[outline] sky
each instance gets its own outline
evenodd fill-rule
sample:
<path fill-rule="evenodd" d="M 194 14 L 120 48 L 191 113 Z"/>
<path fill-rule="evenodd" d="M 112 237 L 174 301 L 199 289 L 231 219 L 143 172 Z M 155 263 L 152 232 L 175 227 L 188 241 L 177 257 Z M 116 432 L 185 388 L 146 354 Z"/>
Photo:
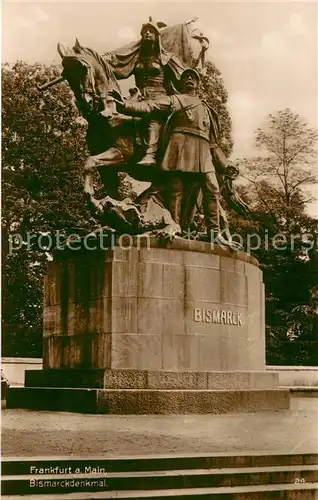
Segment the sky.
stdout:
<path fill-rule="evenodd" d="M 207 58 L 213 61 L 222 73 L 229 96 L 228 105 L 233 124 L 234 157 L 253 154 L 254 130 L 264 124 L 267 115 L 288 107 L 306 119 L 309 125 L 318 128 L 318 115 L 317 82 L 318 72 L 317 21 L 318 3 L 314 1 L 255 1 L 191 2 L 150 1 L 144 2 L 80 2 L 48 1 L 36 2 L 24 1 L 6 1 L 2 4 L 2 61 L 24 60 L 29 62 L 58 63 L 60 59 L 56 50 L 57 41 L 72 47 L 77 36 L 83 46 L 90 46 L 100 53 L 139 39 L 140 26 L 151 16 L 158 21 L 164 21 L 167 25 L 183 22 L 198 16 L 197 25 L 210 40 Z M 309 208 L 312 215 L 318 212 L 316 203 Z M 312 193 L 317 195 L 317 186 Z"/>

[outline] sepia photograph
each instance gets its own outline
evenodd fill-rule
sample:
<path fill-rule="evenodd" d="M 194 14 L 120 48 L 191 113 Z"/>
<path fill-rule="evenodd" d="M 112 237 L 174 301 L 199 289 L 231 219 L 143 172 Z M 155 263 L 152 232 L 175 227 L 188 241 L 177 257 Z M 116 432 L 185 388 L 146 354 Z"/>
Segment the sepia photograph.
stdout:
<path fill-rule="evenodd" d="M 152 1 L 95 1 L 5 0 L 2 5 L 1 70 L 2 319 L 1 328 L 1 494 L 4 500 L 78 500 L 119 499 L 318 500 L 318 1 L 312 0 Z"/>

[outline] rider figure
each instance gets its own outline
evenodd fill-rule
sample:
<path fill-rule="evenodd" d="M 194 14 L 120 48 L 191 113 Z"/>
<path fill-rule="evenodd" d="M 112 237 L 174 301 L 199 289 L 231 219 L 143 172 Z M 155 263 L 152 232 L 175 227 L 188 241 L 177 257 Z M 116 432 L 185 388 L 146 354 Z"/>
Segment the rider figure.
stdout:
<path fill-rule="evenodd" d="M 154 23 L 150 17 L 148 22 L 142 25 L 141 32 L 141 40 L 129 51 L 124 52 L 116 51 L 110 54 L 105 55 L 112 66 L 115 76 L 119 79 L 126 78 L 132 75 L 135 76 L 136 85 L 139 89 L 143 99 L 156 99 L 174 93 L 175 91 L 174 87 L 178 85 L 179 78 L 184 68 L 178 58 L 174 54 L 166 52 L 162 47 L 161 42 L 161 35 L 160 28 L 163 24 Z M 156 155 L 158 148 L 158 141 L 162 127 L 161 123 L 155 119 L 144 118 L 143 121 L 145 132 L 145 141 L 147 148 L 144 156 L 138 164 L 144 166 L 151 166 L 156 165 Z"/>

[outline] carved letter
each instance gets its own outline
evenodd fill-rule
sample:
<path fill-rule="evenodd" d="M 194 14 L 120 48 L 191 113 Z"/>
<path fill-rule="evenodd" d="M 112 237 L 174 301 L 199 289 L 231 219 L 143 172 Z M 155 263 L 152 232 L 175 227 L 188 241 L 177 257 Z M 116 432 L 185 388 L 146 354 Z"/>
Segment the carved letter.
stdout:
<path fill-rule="evenodd" d="M 236 312 L 234 312 L 233 315 L 233 324 L 237 326 L 238 325 L 237 318 L 238 313 Z"/>
<path fill-rule="evenodd" d="M 197 308 L 195 308 L 194 311 L 194 321 L 197 322 L 201 322 L 202 320 L 201 309 Z"/>
<path fill-rule="evenodd" d="M 220 310 L 213 310 L 212 313 L 212 322 L 215 323 L 220 323 Z"/>
<path fill-rule="evenodd" d="M 232 317 L 232 313 L 233 315 L 232 311 L 227 311 L 227 324 L 231 324 L 231 325 L 233 324 Z"/>
<path fill-rule="evenodd" d="M 221 313 L 221 323 L 222 323 L 226 324 L 227 320 L 227 315 L 225 310 L 222 310 Z"/>
<path fill-rule="evenodd" d="M 243 318 L 242 317 L 242 313 L 238 313 L 238 326 L 242 326 L 242 322 Z"/>
<path fill-rule="evenodd" d="M 212 321 L 212 311 L 211 309 L 207 309 L 205 312 L 205 322 L 207 323 L 211 323 Z"/>

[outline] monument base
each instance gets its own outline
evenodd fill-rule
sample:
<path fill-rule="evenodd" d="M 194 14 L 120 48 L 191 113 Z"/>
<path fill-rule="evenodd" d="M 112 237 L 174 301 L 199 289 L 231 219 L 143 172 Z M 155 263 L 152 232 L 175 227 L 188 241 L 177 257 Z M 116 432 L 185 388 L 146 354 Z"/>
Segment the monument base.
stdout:
<path fill-rule="evenodd" d="M 253 390 L 235 391 L 231 390 L 225 391 L 201 390 L 173 390 L 105 389 L 38 388 L 10 388 L 8 393 L 7 408 L 21 408 L 35 410 L 60 411 L 99 414 L 197 414 L 211 413 L 217 414 L 274 410 L 284 410 L 289 409 L 289 390 Z"/>
<path fill-rule="evenodd" d="M 170 242 L 133 238 L 127 248 L 118 245 L 106 250 L 81 250 L 77 252 L 61 252 L 50 265 L 45 279 L 44 296 L 44 318 L 43 371 L 26 371 L 25 388 L 14 388 L 8 393 L 7 406 L 34 409 L 122 414 L 217 413 L 289 409 L 289 390 L 278 390 L 278 374 L 266 372 L 265 358 L 264 288 L 261 271 L 255 258 L 243 253 L 202 242 L 177 239 Z"/>
<path fill-rule="evenodd" d="M 170 414 L 247 412 L 271 410 L 283 410 L 289 408 L 289 390 L 277 390 L 278 378 L 277 373 L 255 372 L 185 372 L 122 370 L 82 370 L 62 369 L 38 371 L 34 370 L 26 372 L 26 388 L 11 388 L 7 400 L 7 408 L 25 408 L 37 410 L 49 410 L 91 413 L 128 414 Z"/>
<path fill-rule="evenodd" d="M 66 388 L 119 389 L 184 390 L 272 390 L 278 388 L 278 374 L 274 372 L 252 371 L 228 371 L 194 372 L 187 371 L 183 372 L 165 371 L 129 370 L 87 369 L 53 369 L 51 370 L 27 370 L 25 376 L 25 386 L 31 388 L 43 387 Z"/>

